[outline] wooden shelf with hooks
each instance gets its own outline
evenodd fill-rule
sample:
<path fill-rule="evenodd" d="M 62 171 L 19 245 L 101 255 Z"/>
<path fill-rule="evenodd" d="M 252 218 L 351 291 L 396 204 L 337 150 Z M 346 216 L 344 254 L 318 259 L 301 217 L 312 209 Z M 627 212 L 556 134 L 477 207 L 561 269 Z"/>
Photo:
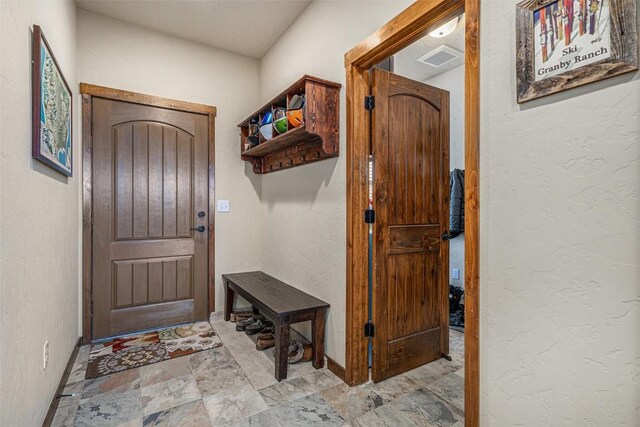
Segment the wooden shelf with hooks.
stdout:
<path fill-rule="evenodd" d="M 339 156 L 339 95 L 341 84 L 305 75 L 238 125 L 240 129 L 241 147 L 241 160 L 252 162 L 254 174 L 262 174 L 272 172 L 334 157 Z M 294 95 L 304 95 L 305 101 L 303 108 L 304 124 L 294 128 L 291 123 L 287 122 L 287 130 L 279 135 L 272 123 L 273 138 L 267 140 L 258 132 L 259 144 L 253 146 L 248 139 L 252 125 L 257 125 L 265 114 L 279 108 L 287 109 L 291 100 Z"/>

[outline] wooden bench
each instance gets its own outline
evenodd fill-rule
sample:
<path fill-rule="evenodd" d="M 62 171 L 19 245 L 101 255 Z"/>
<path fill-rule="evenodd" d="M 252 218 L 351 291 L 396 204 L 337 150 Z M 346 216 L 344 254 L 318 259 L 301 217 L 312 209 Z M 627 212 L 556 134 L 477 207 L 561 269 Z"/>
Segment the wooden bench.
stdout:
<path fill-rule="evenodd" d="M 236 293 L 253 305 L 254 312 L 258 311 L 274 322 L 275 332 L 275 378 L 279 381 L 286 379 L 288 363 L 288 349 L 290 342 L 290 324 L 310 320 L 312 324 L 313 367 L 320 370 L 324 365 L 324 347 L 325 315 L 329 304 L 260 271 L 239 273 L 222 275 L 226 294 L 226 300 L 224 312 L 225 321 L 229 321 Z"/>

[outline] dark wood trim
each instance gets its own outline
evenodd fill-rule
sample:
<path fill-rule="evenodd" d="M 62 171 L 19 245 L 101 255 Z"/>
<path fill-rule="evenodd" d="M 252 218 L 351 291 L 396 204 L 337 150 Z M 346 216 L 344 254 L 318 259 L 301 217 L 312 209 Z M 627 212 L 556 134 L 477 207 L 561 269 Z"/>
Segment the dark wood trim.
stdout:
<path fill-rule="evenodd" d="M 344 367 L 328 356 L 324 355 L 327 361 L 327 369 L 329 370 L 344 382 L 346 382 L 346 371 Z"/>
<path fill-rule="evenodd" d="M 362 333 L 367 311 L 367 265 L 368 243 L 367 231 L 363 219 L 363 212 L 368 203 L 367 177 L 369 146 L 369 120 L 362 101 L 364 95 L 369 93 L 367 70 L 418 39 L 431 29 L 465 11 L 465 188 L 465 287 L 466 291 L 465 368 L 465 426 L 479 426 L 479 173 L 479 119 L 480 115 L 479 48 L 479 10 L 480 0 L 422 0 L 416 2 L 351 50 L 345 55 L 347 102 L 347 265 L 346 287 L 347 306 L 345 382 L 352 386 L 368 381 L 367 352 L 367 342 Z"/>
<path fill-rule="evenodd" d="M 52 426 L 51 425 L 58 407 L 59 401 L 58 395 L 62 394 L 67 382 L 82 342 L 82 338 L 79 337 L 68 360 L 67 364 L 51 402 L 49 408 L 42 425 L 44 427 Z"/>
<path fill-rule="evenodd" d="M 208 262 L 209 277 L 208 278 L 208 317 L 215 309 L 215 214 L 216 210 L 215 191 L 215 109 L 213 106 L 214 113 L 209 114 L 209 142 L 208 146 L 209 160 L 209 166 L 208 170 L 209 176 L 209 213 L 208 217 L 209 221 Z"/>
<path fill-rule="evenodd" d="M 95 85 L 84 83 L 80 83 L 80 93 L 84 95 L 89 95 L 114 100 L 170 109 L 180 111 L 196 113 L 208 115 L 212 114 L 216 116 L 216 107 L 200 104 L 177 100 L 150 95 L 133 92 Z"/>
<path fill-rule="evenodd" d="M 215 127 L 216 107 L 126 91 L 84 83 L 80 83 L 80 91 L 82 98 L 83 198 L 82 202 L 83 214 L 83 240 L 82 303 L 83 320 L 82 341 L 85 345 L 92 341 L 91 309 L 92 287 L 92 180 L 92 156 L 93 140 L 91 132 L 92 120 L 92 98 L 96 97 L 186 112 L 206 115 L 208 119 L 208 144 L 209 220 L 208 263 L 208 291 L 207 304 L 209 314 L 215 310 Z"/>
<path fill-rule="evenodd" d="M 83 344 L 90 344 L 92 336 L 92 324 L 91 320 L 92 310 L 92 206 L 92 161 L 93 139 L 91 133 L 92 109 L 92 100 L 90 95 L 82 95 L 82 168 L 83 172 L 82 179 L 83 186 L 82 193 L 83 228 L 82 243 L 82 320 L 83 324 L 82 335 L 82 340 Z"/>

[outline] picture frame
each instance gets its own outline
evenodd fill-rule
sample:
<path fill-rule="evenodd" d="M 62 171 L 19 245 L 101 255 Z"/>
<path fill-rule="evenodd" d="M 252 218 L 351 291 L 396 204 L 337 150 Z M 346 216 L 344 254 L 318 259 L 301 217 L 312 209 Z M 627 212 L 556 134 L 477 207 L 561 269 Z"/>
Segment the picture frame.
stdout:
<path fill-rule="evenodd" d="M 39 25 L 33 25 L 32 55 L 32 157 L 64 175 L 70 177 L 73 173 L 73 95 L 65 79 L 58 63 Z"/>
<path fill-rule="evenodd" d="M 516 36 L 517 102 L 521 103 L 632 71 L 638 70 L 638 52 L 636 0 L 526 0 L 517 4 L 516 17 Z"/>

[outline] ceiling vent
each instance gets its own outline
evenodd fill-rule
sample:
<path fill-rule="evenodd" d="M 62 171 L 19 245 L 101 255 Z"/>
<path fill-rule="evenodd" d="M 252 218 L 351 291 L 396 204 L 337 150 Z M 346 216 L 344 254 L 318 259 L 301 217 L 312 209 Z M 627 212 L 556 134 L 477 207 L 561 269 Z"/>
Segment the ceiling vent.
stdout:
<path fill-rule="evenodd" d="M 436 68 L 440 67 L 463 56 L 463 53 L 459 51 L 443 45 L 426 54 L 417 59 L 420 62 Z"/>

